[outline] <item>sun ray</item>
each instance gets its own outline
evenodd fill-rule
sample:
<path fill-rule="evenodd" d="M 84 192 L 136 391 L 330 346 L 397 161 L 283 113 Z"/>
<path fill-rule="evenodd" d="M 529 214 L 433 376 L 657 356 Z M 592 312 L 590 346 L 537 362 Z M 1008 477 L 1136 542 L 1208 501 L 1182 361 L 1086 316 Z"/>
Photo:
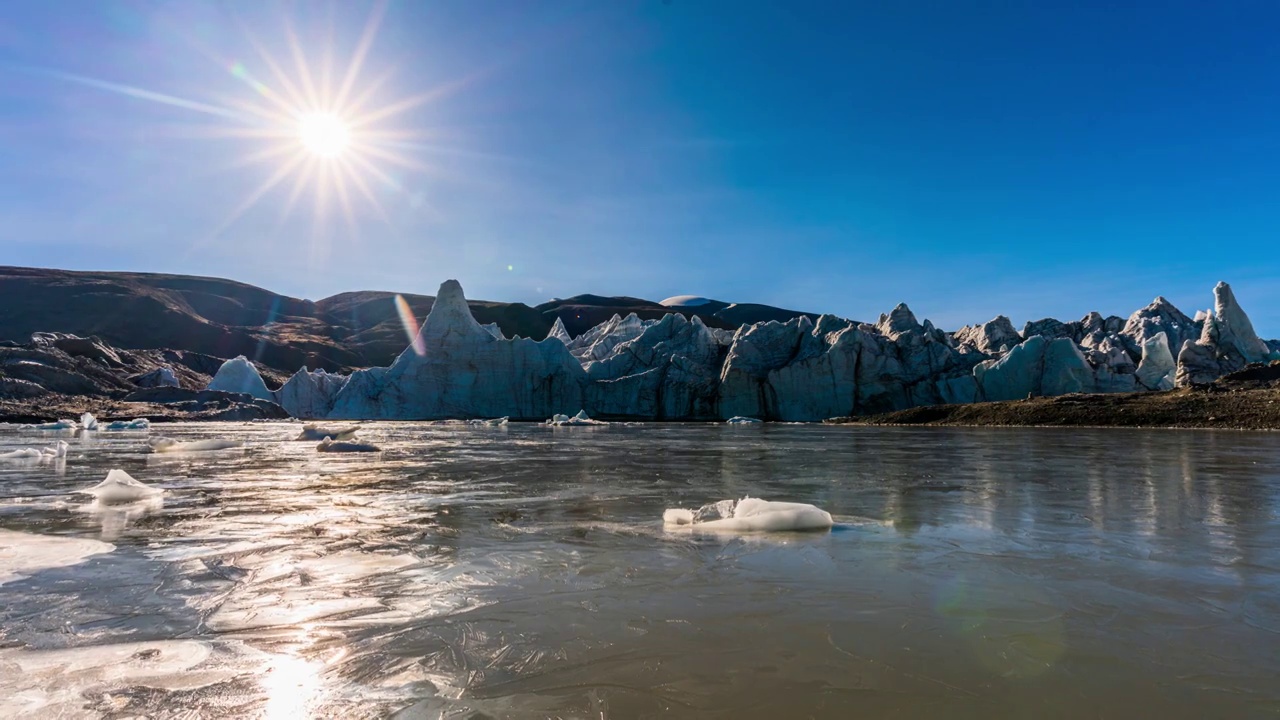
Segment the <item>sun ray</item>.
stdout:
<path fill-rule="evenodd" d="M 306 160 L 305 166 L 293 177 L 294 182 L 289 195 L 277 219 L 274 231 L 279 231 L 290 216 L 300 196 L 309 183 L 310 178 L 315 171 L 319 162 L 319 158 L 311 157 Z"/>
<path fill-rule="evenodd" d="M 293 27 L 292 21 L 286 16 L 284 22 L 285 35 L 292 55 L 297 73 L 301 79 L 302 85 L 306 93 L 307 103 L 303 106 L 307 110 L 313 112 L 323 111 L 324 109 L 320 102 L 306 59 L 305 54 Z"/>
<path fill-rule="evenodd" d="M 330 0 L 327 4 L 325 40 L 322 44 L 321 56 L 320 89 L 320 107 L 332 110 L 337 106 L 333 102 L 332 92 L 333 88 L 334 36 L 336 5 L 336 0 Z"/>
<path fill-rule="evenodd" d="M 361 94 L 349 102 L 345 102 L 342 106 L 345 112 L 354 117 L 358 116 L 366 104 L 370 102 L 373 97 L 396 73 L 395 68 L 390 68 L 379 75 L 369 83 L 362 83 L 363 87 Z"/>
<path fill-rule="evenodd" d="M 361 193 L 383 222 L 394 229 L 394 225 L 382 204 L 376 197 L 366 183 L 363 175 L 345 158 L 340 158 L 339 163 Z"/>
<path fill-rule="evenodd" d="M 474 79 L 474 75 L 469 75 L 463 78 L 446 83 L 432 90 L 383 107 L 352 118 L 350 123 L 353 128 L 358 128 L 402 113 L 449 95 L 468 84 Z"/>
<path fill-rule="evenodd" d="M 42 69 L 36 71 L 68 81 L 134 98 L 211 115 L 222 117 L 250 125 L 248 118 L 234 110 L 137 87 L 59 71 Z"/>
<path fill-rule="evenodd" d="M 407 159 L 388 151 L 373 145 L 365 144 L 360 144 L 359 149 L 363 152 L 406 169 L 429 173 L 433 171 L 429 166 L 416 161 Z"/>
<path fill-rule="evenodd" d="M 216 229 L 207 236 L 207 240 L 214 239 L 231 226 L 242 215 L 251 208 L 295 169 L 306 157 L 299 153 L 296 157 L 281 167 L 234 209 L 227 219 L 222 222 Z"/>
<path fill-rule="evenodd" d="M 366 58 L 380 27 L 387 5 L 386 0 L 378 0 L 373 7 L 363 29 L 355 51 L 333 103 L 335 107 L 343 107 L 348 95 L 352 89 L 363 68 Z M 356 106 L 360 106 L 357 100 Z"/>
<path fill-rule="evenodd" d="M 299 108 L 305 104 L 305 99 L 297 88 L 279 64 L 241 20 L 236 15 L 236 20 L 250 45 L 267 66 L 277 82 L 289 96 L 288 101 L 292 105 L 287 110 Z"/>
<path fill-rule="evenodd" d="M 344 179 L 345 173 L 341 170 L 341 166 L 336 164 L 332 165 L 334 184 L 341 208 L 345 217 L 350 235 L 350 241 L 354 241 L 358 234 L 357 225 Z"/>
<path fill-rule="evenodd" d="M 351 159 L 362 167 L 388 187 L 398 191 L 402 190 L 400 183 L 380 169 L 366 158 L 358 154 L 351 154 Z"/>
<path fill-rule="evenodd" d="M 235 159 L 221 166 L 222 170 L 232 170 L 264 162 L 292 152 L 296 152 L 296 149 L 287 145 L 273 145 L 259 151 Z"/>

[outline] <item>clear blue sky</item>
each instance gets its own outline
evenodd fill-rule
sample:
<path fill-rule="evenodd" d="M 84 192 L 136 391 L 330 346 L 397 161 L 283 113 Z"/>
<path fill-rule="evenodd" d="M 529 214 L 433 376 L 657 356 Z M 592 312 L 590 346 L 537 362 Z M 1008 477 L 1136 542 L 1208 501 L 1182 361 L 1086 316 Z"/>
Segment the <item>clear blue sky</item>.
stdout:
<path fill-rule="evenodd" d="M 365 156 L 383 175 L 365 177 L 373 202 L 349 185 L 350 222 L 335 197 L 303 185 L 288 215 L 292 174 L 228 225 L 226 219 L 291 156 L 248 162 L 272 143 L 224 133 L 245 126 L 243 106 L 267 102 L 246 77 L 277 98 L 288 93 L 249 38 L 253 37 L 300 91 L 304 85 L 287 38 L 290 24 L 315 87 L 340 84 L 373 6 L 357 0 L 323 3 L 9 0 L 0 22 L 0 262 L 82 269 L 125 269 L 225 276 L 310 299 L 354 288 L 433 293 L 441 280 L 456 276 L 472 297 L 530 302 L 581 292 L 661 297 L 689 293 L 872 319 L 901 300 L 947 329 L 1006 313 L 1018 323 L 1048 315 L 1071 320 L 1091 310 L 1125 315 L 1162 293 L 1188 312 L 1211 305 L 1213 283 L 1227 279 L 1265 337 L 1280 336 L 1280 4 L 1272 2 L 867 2 L 402 0 L 390 3 L 354 88 L 382 108 L 431 92 L 429 99 L 377 120 L 386 157 Z"/>

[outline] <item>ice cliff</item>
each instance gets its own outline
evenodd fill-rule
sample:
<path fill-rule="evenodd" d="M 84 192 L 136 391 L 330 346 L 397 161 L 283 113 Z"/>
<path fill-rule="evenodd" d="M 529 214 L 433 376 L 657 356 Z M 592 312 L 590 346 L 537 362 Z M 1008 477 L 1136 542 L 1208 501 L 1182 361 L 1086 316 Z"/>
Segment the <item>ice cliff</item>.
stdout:
<path fill-rule="evenodd" d="M 335 397 L 330 418 L 420 419 L 509 416 L 518 419 L 543 419 L 557 413 L 582 411 L 586 374 L 581 364 L 574 358 L 561 340 L 500 339 L 477 323 L 472 316 L 459 283 L 453 279 L 442 284 L 430 312 L 419 331 L 421 355 L 410 346 L 387 368 L 371 368 L 353 373 Z"/>
<path fill-rule="evenodd" d="M 1092 313 L 1069 323 L 1050 318 L 1026 323 L 1020 333 L 1006 316 L 947 334 L 900 304 L 872 325 L 828 315 L 746 325 L 733 332 L 709 328 L 699 318 L 670 313 L 654 321 L 618 315 L 572 338 L 558 318 L 546 340 L 510 339 L 474 320 L 457 281 L 444 282 L 417 338 L 388 368 L 369 368 L 344 376 L 300 369 L 280 390 L 270 392 L 252 364 L 242 357 L 224 363 L 209 388 L 242 392 L 279 403 L 295 417 L 344 419 L 543 418 L 580 412 L 607 419 L 704 420 L 740 417 L 807 422 L 834 416 L 889 411 L 924 405 L 1017 399 L 1080 392 L 1124 392 L 1156 390 L 1207 382 L 1251 363 L 1280 358 L 1280 349 L 1260 340 L 1227 284 L 1216 286 L 1214 310 L 1188 317 L 1161 296 L 1126 319 Z"/>

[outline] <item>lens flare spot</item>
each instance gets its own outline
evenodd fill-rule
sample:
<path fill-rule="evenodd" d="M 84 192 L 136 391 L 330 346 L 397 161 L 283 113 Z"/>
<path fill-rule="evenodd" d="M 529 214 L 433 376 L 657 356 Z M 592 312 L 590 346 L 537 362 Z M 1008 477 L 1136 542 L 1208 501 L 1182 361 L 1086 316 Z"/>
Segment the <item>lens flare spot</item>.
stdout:
<path fill-rule="evenodd" d="M 420 327 L 408 303 L 401 295 L 395 295 L 395 304 L 401 321 L 412 348 L 420 356 L 425 355 L 425 342 L 419 333 Z"/>
<path fill-rule="evenodd" d="M 514 269 L 513 265 L 509 265 L 511 264 L 507 265 L 507 270 L 509 271 L 513 271 Z"/>

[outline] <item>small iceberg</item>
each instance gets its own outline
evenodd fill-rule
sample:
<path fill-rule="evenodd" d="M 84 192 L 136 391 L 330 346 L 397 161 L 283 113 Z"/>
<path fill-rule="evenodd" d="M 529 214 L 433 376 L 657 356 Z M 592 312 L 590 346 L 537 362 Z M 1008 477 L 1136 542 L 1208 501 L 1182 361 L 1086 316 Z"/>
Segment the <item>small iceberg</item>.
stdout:
<path fill-rule="evenodd" d="M 343 441 L 336 441 L 329 437 L 325 437 L 323 441 L 316 448 L 318 452 L 337 453 L 347 453 L 380 452 L 381 448 L 372 444 Z"/>
<path fill-rule="evenodd" d="M 742 416 L 730 417 L 726 422 L 726 424 L 752 424 L 763 423 L 760 419 Z"/>
<path fill-rule="evenodd" d="M 26 448 L 0 453 L 0 460 L 21 460 L 34 459 L 49 460 L 67 457 L 66 456 L 69 445 L 64 441 L 58 441 L 55 445 L 45 448 L 38 449 L 34 448 Z"/>
<path fill-rule="evenodd" d="M 199 452 L 215 451 L 242 447 L 243 443 L 239 441 L 223 440 L 218 439 L 183 442 L 165 437 L 153 437 L 148 442 L 152 453 Z"/>
<path fill-rule="evenodd" d="M 693 529 L 735 532 L 773 532 L 830 529 L 834 524 L 830 514 L 812 505 L 800 503 L 766 501 L 758 498 L 745 497 L 740 500 L 726 500 L 703 506 L 697 510 L 669 509 L 664 512 L 663 521 L 665 526 L 683 526 Z"/>
<path fill-rule="evenodd" d="M 132 503 L 156 497 L 162 494 L 164 490 L 149 486 L 133 478 L 125 471 L 118 469 L 113 469 L 108 474 L 105 480 L 94 487 L 78 491 L 85 494 L 94 495 L 98 502 L 104 504 L 123 504 Z"/>
<path fill-rule="evenodd" d="M 555 414 L 552 419 L 547 420 L 545 424 L 552 426 L 573 426 L 596 425 L 606 425 L 609 423 L 592 419 L 586 414 L 585 410 L 581 410 L 576 415 L 571 417 L 563 414 Z"/>
<path fill-rule="evenodd" d="M 359 431 L 359 426 L 336 427 L 330 428 L 307 423 L 295 441 L 320 441 L 327 437 L 337 440 L 344 440 L 352 438 Z"/>
<path fill-rule="evenodd" d="M 126 421 L 114 421 L 105 426 L 105 430 L 110 431 L 145 430 L 149 430 L 151 424 L 149 420 L 145 418 L 137 418 L 137 419 Z"/>
<path fill-rule="evenodd" d="M 32 429 L 39 430 L 57 431 L 62 430 L 73 430 L 77 428 L 77 424 L 74 420 L 66 419 L 62 419 L 52 422 L 39 424 L 28 426 Z"/>
<path fill-rule="evenodd" d="M 472 426 L 482 426 L 493 427 L 506 426 L 509 421 L 509 417 L 505 416 L 504 417 L 491 419 L 477 419 L 469 420 L 468 424 Z"/>
<path fill-rule="evenodd" d="M 96 431 L 98 428 L 98 422 L 94 415 L 87 412 L 81 415 L 81 426 L 86 431 Z"/>

